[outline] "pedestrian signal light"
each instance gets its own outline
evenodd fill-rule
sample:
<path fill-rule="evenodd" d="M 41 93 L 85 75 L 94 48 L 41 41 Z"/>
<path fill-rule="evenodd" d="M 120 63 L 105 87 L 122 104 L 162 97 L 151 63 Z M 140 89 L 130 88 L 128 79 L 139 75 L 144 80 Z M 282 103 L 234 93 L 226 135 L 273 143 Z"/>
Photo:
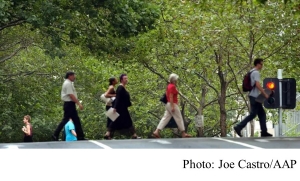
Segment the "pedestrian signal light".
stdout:
<path fill-rule="evenodd" d="M 271 90 L 274 90 L 275 88 L 275 83 L 273 82 L 268 82 L 266 85 L 267 88 Z"/>
<path fill-rule="evenodd" d="M 264 101 L 264 107 L 267 109 L 275 109 L 280 107 L 279 86 L 279 79 L 277 78 L 265 78 L 263 81 L 263 87 L 265 90 L 265 91 L 269 96 L 269 98 Z"/>

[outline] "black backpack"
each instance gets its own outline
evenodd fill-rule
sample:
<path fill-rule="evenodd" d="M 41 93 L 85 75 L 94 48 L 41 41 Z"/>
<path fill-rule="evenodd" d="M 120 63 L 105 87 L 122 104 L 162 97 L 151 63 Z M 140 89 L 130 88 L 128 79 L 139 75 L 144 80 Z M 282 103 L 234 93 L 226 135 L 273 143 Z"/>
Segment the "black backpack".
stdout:
<path fill-rule="evenodd" d="M 252 87 L 251 82 L 251 74 L 254 70 L 253 71 L 249 71 L 244 77 L 242 85 L 243 92 L 248 92 L 252 90 L 255 86 L 255 83 Z"/>

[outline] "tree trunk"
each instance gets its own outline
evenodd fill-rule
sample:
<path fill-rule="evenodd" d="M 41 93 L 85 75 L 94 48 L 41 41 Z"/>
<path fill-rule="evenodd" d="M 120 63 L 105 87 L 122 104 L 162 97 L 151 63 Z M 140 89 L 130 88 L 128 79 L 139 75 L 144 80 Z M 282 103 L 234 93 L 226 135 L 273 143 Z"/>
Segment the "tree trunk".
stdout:
<path fill-rule="evenodd" d="M 250 126 L 251 130 L 250 137 L 254 137 L 254 135 L 255 123 L 253 119 L 250 123 L 251 128 Z"/>
<path fill-rule="evenodd" d="M 250 120 L 250 137 L 254 137 L 255 123 L 253 119 L 251 122 Z M 251 110 L 250 102 L 249 100 L 247 105 L 248 107 L 248 112 L 252 111 Z"/>
<path fill-rule="evenodd" d="M 221 137 L 226 137 L 227 135 L 227 129 L 226 120 L 227 116 L 225 103 L 226 99 L 226 94 L 227 84 L 224 74 L 222 66 L 223 62 L 222 54 L 221 54 L 216 51 L 214 51 L 215 55 L 215 60 L 218 65 L 218 74 L 217 72 L 219 79 L 221 88 L 220 93 L 220 95 L 218 95 L 218 100 L 220 112 L 220 123 Z"/>
<path fill-rule="evenodd" d="M 195 120 L 195 124 L 197 131 L 197 137 L 204 137 L 204 118 L 203 111 L 205 103 L 206 102 L 205 99 L 207 91 L 207 89 L 206 84 L 203 84 L 202 87 L 201 100 L 197 115 L 196 114 Z"/>
<path fill-rule="evenodd" d="M 225 104 L 226 98 L 226 87 L 225 85 L 221 85 L 221 94 L 219 99 L 220 115 L 220 123 L 221 133 L 221 137 L 226 137 L 227 135 L 227 129 L 226 120 L 227 116 Z"/>

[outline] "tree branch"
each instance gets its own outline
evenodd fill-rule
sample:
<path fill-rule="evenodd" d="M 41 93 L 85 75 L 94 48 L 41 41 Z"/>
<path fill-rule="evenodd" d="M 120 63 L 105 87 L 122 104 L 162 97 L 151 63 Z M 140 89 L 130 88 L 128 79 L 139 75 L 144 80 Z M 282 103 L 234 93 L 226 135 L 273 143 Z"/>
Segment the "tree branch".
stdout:
<path fill-rule="evenodd" d="M 148 111 L 148 113 L 149 113 L 153 116 L 158 119 L 162 119 L 151 111 Z"/>
<path fill-rule="evenodd" d="M 229 62 L 228 63 L 229 68 L 234 76 L 233 77 L 232 82 L 234 80 L 236 88 L 237 88 L 239 93 L 242 97 L 248 108 L 249 108 L 249 104 L 248 106 L 247 101 L 239 86 L 238 85 L 237 79 L 233 69 Z M 241 71 L 244 69 L 239 70 Z"/>
<path fill-rule="evenodd" d="M 215 99 L 211 101 L 204 105 L 203 108 L 204 108 L 218 101 L 218 99 Z M 224 97 L 226 98 L 236 95 L 240 94 L 238 93 L 234 93 L 230 94 Z"/>
<path fill-rule="evenodd" d="M 282 49 L 284 47 L 288 45 L 293 39 L 298 37 L 299 34 L 297 34 L 295 35 L 287 41 L 282 45 L 276 48 L 272 51 L 271 52 L 268 56 L 263 59 L 267 59 L 271 57 L 277 53 L 278 53 L 278 51 Z"/>
<path fill-rule="evenodd" d="M 215 91 L 217 95 L 219 95 L 219 91 L 213 86 L 212 86 L 208 80 L 203 76 L 199 73 L 197 72 L 195 72 L 196 75 L 205 81 L 207 85 Z"/>
<path fill-rule="evenodd" d="M 25 19 L 21 19 L 13 21 L 8 24 L 1 27 L 0 26 L 0 31 L 4 30 L 5 28 L 9 28 L 10 27 L 19 25 L 25 22 Z"/>
<path fill-rule="evenodd" d="M 16 50 L 11 54 L 10 55 L 5 57 L 1 59 L 0 58 L 0 63 L 4 63 L 6 61 L 10 59 L 14 56 L 18 54 L 21 50 L 26 48 L 26 46 L 22 46 Z"/>

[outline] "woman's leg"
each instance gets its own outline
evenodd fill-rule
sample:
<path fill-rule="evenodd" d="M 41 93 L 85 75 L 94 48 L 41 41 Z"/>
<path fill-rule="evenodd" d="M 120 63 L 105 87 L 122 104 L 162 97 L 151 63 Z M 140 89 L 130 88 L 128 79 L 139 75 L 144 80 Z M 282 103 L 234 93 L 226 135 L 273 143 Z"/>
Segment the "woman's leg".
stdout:
<path fill-rule="evenodd" d="M 137 136 L 135 127 L 134 126 L 133 124 L 129 129 L 129 130 L 132 135 L 132 139 L 139 139 L 141 138 Z"/>
<path fill-rule="evenodd" d="M 107 125 L 106 123 L 107 130 L 104 136 L 104 139 L 111 139 L 111 132 L 109 126 L 110 128 L 110 125 L 112 122 L 108 116 L 107 119 Z M 106 106 L 106 111 L 108 111 L 111 107 L 112 106 Z"/>
<path fill-rule="evenodd" d="M 156 130 L 153 132 L 153 136 L 157 137 L 155 138 L 160 138 L 160 131 L 165 128 L 165 127 L 168 123 L 172 117 L 171 113 L 168 111 L 167 106 L 167 105 L 171 103 L 167 103 L 165 107 L 165 111 L 164 115 L 160 121 L 158 125 Z"/>
<path fill-rule="evenodd" d="M 174 112 L 172 112 L 171 108 L 172 110 L 170 103 L 168 106 L 167 104 L 167 109 L 171 114 L 171 115 L 174 119 L 177 125 L 179 130 L 181 131 L 182 135 L 182 137 L 191 137 L 190 135 L 185 132 L 184 121 L 178 105 L 176 104 L 174 104 Z"/>

